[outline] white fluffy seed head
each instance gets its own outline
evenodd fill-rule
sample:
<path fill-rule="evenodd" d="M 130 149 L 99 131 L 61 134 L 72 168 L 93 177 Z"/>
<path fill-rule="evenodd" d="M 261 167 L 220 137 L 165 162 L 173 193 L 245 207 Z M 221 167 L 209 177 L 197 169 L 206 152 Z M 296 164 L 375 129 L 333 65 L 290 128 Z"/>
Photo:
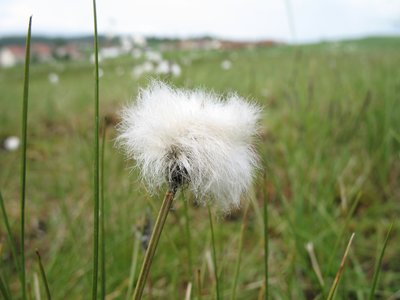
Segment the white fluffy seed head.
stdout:
<path fill-rule="evenodd" d="M 137 101 L 126 107 L 122 112 L 122 120 L 118 127 L 119 133 L 116 143 L 126 151 L 128 158 L 135 160 L 143 178 L 152 191 L 156 190 L 165 183 L 171 184 L 179 174 L 181 181 L 189 187 L 201 203 L 211 198 L 224 213 L 240 205 L 240 199 L 249 189 L 259 159 L 252 145 L 254 137 L 256 136 L 261 109 L 257 105 L 249 103 L 237 95 L 233 94 L 224 99 L 212 93 L 201 90 L 192 91 L 173 88 L 163 83 L 155 81 L 151 83 L 149 87 L 140 91 Z"/>

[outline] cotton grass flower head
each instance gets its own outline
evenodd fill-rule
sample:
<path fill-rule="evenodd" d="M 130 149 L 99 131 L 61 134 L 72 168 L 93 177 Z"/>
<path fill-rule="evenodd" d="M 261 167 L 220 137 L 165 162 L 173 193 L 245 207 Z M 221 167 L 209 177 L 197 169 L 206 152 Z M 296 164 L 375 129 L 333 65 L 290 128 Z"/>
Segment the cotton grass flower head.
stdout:
<path fill-rule="evenodd" d="M 258 125 L 261 109 L 256 105 L 248 102 L 234 93 L 225 99 L 217 95 L 203 90 L 186 90 L 173 88 L 161 82 L 156 81 L 151 83 L 149 87 L 140 91 L 137 101 L 127 106 L 122 112 L 122 120 L 118 127 L 119 133 L 116 143 L 126 151 L 128 158 L 135 160 L 143 178 L 151 190 L 156 190 L 164 184 L 169 184 L 169 188 L 175 190 L 185 184 L 196 196 L 198 201 L 203 203 L 208 199 L 212 199 L 222 211 L 228 212 L 231 208 L 240 206 L 240 197 L 247 192 L 251 184 L 253 175 L 258 162 L 258 158 L 252 144 L 257 132 Z"/>
<path fill-rule="evenodd" d="M 59 82 L 59 78 L 58 74 L 51 72 L 53 73 L 49 73 L 48 78 L 49 82 L 54 85 L 58 84 Z"/>
<path fill-rule="evenodd" d="M 4 150 L 9 151 L 16 151 L 18 148 L 20 144 L 20 140 L 18 137 L 14 136 L 10 136 L 6 138 L 5 138 L 2 144 Z"/>

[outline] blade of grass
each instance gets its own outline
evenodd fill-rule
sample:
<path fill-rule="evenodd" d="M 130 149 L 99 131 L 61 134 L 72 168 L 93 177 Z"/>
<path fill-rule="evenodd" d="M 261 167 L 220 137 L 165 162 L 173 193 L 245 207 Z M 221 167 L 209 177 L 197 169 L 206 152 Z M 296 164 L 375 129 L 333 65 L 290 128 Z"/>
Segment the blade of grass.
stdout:
<path fill-rule="evenodd" d="M 16 269 L 21 275 L 21 271 L 20 266 L 18 260 L 15 244 L 13 240 L 11 229 L 10 224 L 9 226 L 8 216 L 5 208 L 4 201 L 1 191 L 0 192 L 0 206 L 2 213 L 4 222 L 6 229 L 7 234 L 7 238 L 11 251 Z"/>
<path fill-rule="evenodd" d="M 197 299 L 200 300 L 202 299 L 201 277 L 201 270 L 199 269 L 197 269 L 197 287 L 198 295 Z"/>
<path fill-rule="evenodd" d="M 344 265 L 346 261 L 353 239 L 355 235 L 353 232 L 350 238 L 344 254 L 339 267 L 338 271 L 334 280 L 327 298 L 327 300 L 331 300 L 333 299 L 338 285 L 342 274 L 343 273 Z"/>
<path fill-rule="evenodd" d="M 22 294 L 22 298 L 25 300 L 26 298 L 26 277 L 25 254 L 25 209 L 26 187 L 26 160 L 27 138 L 27 118 L 28 108 L 29 86 L 29 78 L 31 34 L 32 16 L 29 19 L 29 23 L 26 41 L 25 59 L 24 76 L 23 104 L 22 113 L 22 130 L 21 134 L 22 138 L 21 165 L 21 222 L 20 226 L 21 234 L 20 238 L 21 250 L 21 270 L 20 277 L 21 275 Z"/>
<path fill-rule="evenodd" d="M 309 256 L 311 263 L 312 269 L 313 269 L 322 290 L 324 289 L 325 284 L 317 258 L 314 250 L 314 246 L 313 242 L 308 242 L 305 246 L 305 248 Z"/>
<path fill-rule="evenodd" d="M 187 247 L 189 264 L 188 262 L 189 267 L 189 271 L 190 277 L 189 275 L 189 280 L 192 281 L 193 275 L 193 267 L 192 252 L 191 237 L 190 226 L 189 215 L 188 200 L 184 199 L 183 200 L 184 205 L 185 223 L 185 230 Z M 184 198 L 184 194 L 182 191 L 182 198 Z"/>
<path fill-rule="evenodd" d="M 378 281 L 379 276 L 383 258 L 388 242 L 393 226 L 393 222 L 390 226 L 385 239 L 383 246 L 378 259 L 376 265 L 373 278 L 373 282 L 369 297 L 369 300 L 375 299 L 375 292 Z"/>
<path fill-rule="evenodd" d="M 94 191 L 94 207 L 93 214 L 94 218 L 93 239 L 93 266 L 92 289 L 92 298 L 93 300 L 97 299 L 97 290 L 98 272 L 99 240 L 99 82 L 98 47 L 97 21 L 96 4 L 96 0 L 93 0 L 94 31 L 94 43 L 95 65 L 95 86 L 94 109 L 94 163 L 93 167 Z"/>
<path fill-rule="evenodd" d="M 232 300 L 236 299 L 236 291 L 239 274 L 240 269 L 241 257 L 243 248 L 243 244 L 244 234 L 247 222 L 247 218 L 250 205 L 250 203 L 248 203 L 245 209 L 245 210 L 242 223 L 240 235 L 238 249 L 238 254 L 236 262 L 234 278 L 232 286 L 232 290 L 231 297 Z"/>
<path fill-rule="evenodd" d="M 138 236 L 136 236 L 132 252 L 132 257 L 130 271 L 129 279 L 128 284 L 128 288 L 126 296 L 126 300 L 130 299 L 132 293 L 135 275 L 137 265 L 138 255 L 140 247 L 140 241 L 139 234 L 141 233 L 138 233 Z"/>
<path fill-rule="evenodd" d="M 101 246 L 100 253 L 100 261 L 101 279 L 101 283 L 100 296 L 102 300 L 104 300 L 106 296 L 106 279 L 105 256 L 105 224 L 104 204 L 105 200 L 104 193 L 104 165 L 105 147 L 106 133 L 107 127 L 105 122 L 103 122 L 102 139 L 101 153 L 100 162 L 100 209 L 100 248 Z"/>
<path fill-rule="evenodd" d="M 42 279 L 43 282 L 45 287 L 46 293 L 46 298 L 49 300 L 51 300 L 51 296 L 49 287 L 47 279 L 44 268 L 42 262 L 40 254 L 38 250 L 36 250 L 36 253 L 40 270 L 41 275 Z"/>
<path fill-rule="evenodd" d="M 38 276 L 37 272 L 34 272 L 33 275 L 33 293 L 35 296 L 34 300 L 41 300 L 41 291 L 40 289 Z"/>
<path fill-rule="evenodd" d="M 342 226 L 339 234 L 335 244 L 332 250 L 332 254 L 328 262 L 328 271 L 329 273 L 325 276 L 328 276 L 332 270 L 333 263 L 335 255 L 336 252 L 337 254 L 337 251 L 348 226 L 356 208 L 357 208 L 359 202 L 361 198 L 362 193 L 358 193 L 347 215 L 343 225 Z"/>
<path fill-rule="evenodd" d="M 191 298 L 192 284 L 193 283 L 189 282 L 186 289 L 185 297 L 184 299 L 186 300 L 190 300 Z"/>
<path fill-rule="evenodd" d="M 265 291 L 264 296 L 265 300 L 269 300 L 269 290 L 268 286 L 269 270 L 268 260 L 269 252 L 268 228 L 268 200 L 266 188 L 266 172 L 264 169 L 263 180 L 263 205 L 264 237 L 264 269 Z"/>
<path fill-rule="evenodd" d="M 209 205 L 207 205 L 209 218 L 211 235 L 212 241 L 212 255 L 214 267 L 214 273 L 216 284 L 216 296 L 217 300 L 220 300 L 219 280 L 218 275 L 217 261 L 216 256 L 215 237 L 213 224 L 211 210 Z"/>
<path fill-rule="evenodd" d="M 11 294 L 5 281 L 2 275 L 0 275 L 0 291 L 3 296 L 5 300 L 11 300 Z"/>
<path fill-rule="evenodd" d="M 175 194 L 176 190 L 172 191 L 168 191 L 165 196 L 158 214 L 150 239 L 145 255 L 135 290 L 134 294 L 133 299 L 137 300 L 141 299 L 147 278 L 150 270 L 151 265 L 164 225 L 173 201 Z"/>

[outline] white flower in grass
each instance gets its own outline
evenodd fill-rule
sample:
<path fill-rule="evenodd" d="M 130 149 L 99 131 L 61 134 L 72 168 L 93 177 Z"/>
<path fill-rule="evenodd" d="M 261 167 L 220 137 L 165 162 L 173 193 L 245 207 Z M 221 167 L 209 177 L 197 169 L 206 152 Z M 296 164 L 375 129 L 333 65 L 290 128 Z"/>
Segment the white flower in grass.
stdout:
<path fill-rule="evenodd" d="M 152 63 L 150 62 L 144 62 L 144 63 L 135 67 L 132 72 L 132 76 L 135 78 L 138 78 L 142 76 L 143 74 L 151 72 L 154 70 L 154 67 Z"/>
<path fill-rule="evenodd" d="M 160 52 L 155 52 L 157 51 L 148 50 L 150 51 L 145 52 L 145 56 L 148 61 L 155 62 L 161 62 L 162 60 L 162 56 Z"/>
<path fill-rule="evenodd" d="M 178 77 L 180 76 L 182 71 L 180 65 L 176 63 L 173 63 L 170 68 L 170 71 L 173 76 Z"/>
<path fill-rule="evenodd" d="M 187 186 L 196 196 L 199 201 L 204 203 L 210 197 L 225 212 L 240 205 L 240 197 L 247 192 L 250 186 L 258 160 L 257 155 L 252 145 L 253 140 L 256 136 L 261 109 L 256 105 L 248 102 L 234 93 L 225 99 L 217 95 L 201 90 L 190 90 L 175 89 L 161 82 L 153 82 L 148 88 L 140 91 L 137 101 L 126 107 L 122 112 L 122 120 L 118 127 L 119 133 L 116 143 L 126 151 L 128 158 L 136 160 L 136 164 L 151 190 L 155 190 L 165 183 L 169 184 L 170 189 L 175 190 L 181 186 Z"/>
<path fill-rule="evenodd" d="M 170 71 L 170 63 L 168 61 L 164 60 L 160 61 L 156 69 L 156 73 L 159 74 L 168 74 Z"/>
<path fill-rule="evenodd" d="M 20 144 L 20 141 L 18 137 L 14 136 L 8 136 L 3 142 L 3 148 L 7 151 L 16 151 L 18 148 Z"/>
<path fill-rule="evenodd" d="M 221 68 L 225 70 L 229 70 L 232 66 L 232 65 L 231 61 L 227 60 L 224 60 L 221 64 Z"/>
<path fill-rule="evenodd" d="M 58 74 L 54 73 L 49 73 L 48 78 L 49 82 L 54 85 L 58 84 L 59 82 L 59 78 Z"/>

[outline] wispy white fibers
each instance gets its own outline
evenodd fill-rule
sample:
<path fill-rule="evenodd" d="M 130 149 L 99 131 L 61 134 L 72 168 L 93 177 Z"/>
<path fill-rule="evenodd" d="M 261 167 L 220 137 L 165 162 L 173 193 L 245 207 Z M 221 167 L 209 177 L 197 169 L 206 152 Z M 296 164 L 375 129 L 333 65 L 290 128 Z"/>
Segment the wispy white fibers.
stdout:
<path fill-rule="evenodd" d="M 210 197 L 224 211 L 228 211 L 233 207 L 240 206 L 240 198 L 249 189 L 258 160 L 252 144 L 254 138 L 257 133 L 258 123 L 261 109 L 256 105 L 249 102 L 235 94 L 230 95 L 225 99 L 212 93 L 202 90 L 191 90 L 176 89 L 160 82 L 152 82 L 149 87 L 140 91 L 137 101 L 126 107 L 122 112 L 122 121 L 119 126 L 119 135 L 116 142 L 126 151 L 128 157 L 135 160 L 143 178 L 147 183 L 151 190 L 155 190 L 165 183 L 171 183 L 178 172 L 183 178 L 183 183 L 189 187 L 201 203 Z"/>

